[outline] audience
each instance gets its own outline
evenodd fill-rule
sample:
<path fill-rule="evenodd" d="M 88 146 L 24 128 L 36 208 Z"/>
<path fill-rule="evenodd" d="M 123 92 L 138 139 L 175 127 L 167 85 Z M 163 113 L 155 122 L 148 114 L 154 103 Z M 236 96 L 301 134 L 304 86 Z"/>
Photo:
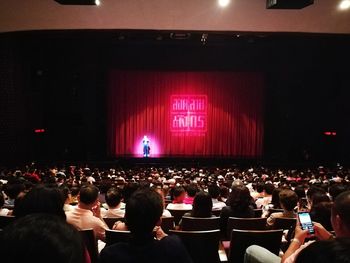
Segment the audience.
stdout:
<path fill-rule="evenodd" d="M 295 209 L 297 208 L 298 198 L 297 194 L 294 191 L 285 189 L 287 190 L 282 190 L 279 194 L 280 205 L 284 212 L 280 212 L 272 213 L 267 220 L 267 225 L 269 226 L 273 226 L 276 218 L 296 218 L 297 214 L 296 215 Z"/>
<path fill-rule="evenodd" d="M 96 238 L 102 241 L 106 240 L 105 239 L 105 231 L 108 227 L 103 220 L 101 214 L 101 210 L 100 205 L 98 201 L 98 188 L 90 184 L 82 186 L 79 193 L 78 198 L 78 206 L 72 211 L 66 213 L 67 218 L 67 222 L 75 226 L 78 230 L 93 228 Z"/>
<path fill-rule="evenodd" d="M 226 206 L 225 202 L 221 201 L 219 201 L 220 195 L 220 187 L 215 184 L 212 184 L 208 186 L 208 192 L 211 197 L 212 201 L 213 210 L 220 210 L 224 207 Z"/>
<path fill-rule="evenodd" d="M 126 224 L 132 235 L 131 240 L 127 243 L 119 243 L 106 247 L 101 251 L 100 258 L 100 263 L 119 262 L 126 262 L 130 263 L 143 262 L 172 262 L 176 263 L 183 262 L 193 262 L 179 239 L 175 236 L 168 236 L 158 227 L 160 224 L 163 211 L 163 204 L 160 195 L 154 191 L 147 189 L 136 191 L 130 198 L 126 205 L 126 211 L 125 216 Z M 156 236 L 154 237 L 153 232 L 156 227 Z"/>
<path fill-rule="evenodd" d="M 101 213 L 102 217 L 112 217 L 110 218 L 119 217 L 124 217 L 125 211 L 125 210 L 121 208 L 122 202 L 121 203 L 122 197 L 122 196 L 120 192 L 117 188 L 113 187 L 106 192 L 105 199 L 108 208 L 107 210 L 103 209 L 101 209 Z"/>
<path fill-rule="evenodd" d="M 36 213 L 28 215 L 16 220 L 15 222 L 4 229 L 0 236 L 0 251 L 2 263 L 21 263 L 30 261 L 40 263 L 50 262 L 53 263 L 86 263 L 90 262 L 84 248 L 83 243 L 78 232 L 75 228 L 68 224 L 61 218 L 54 215 Z"/>
<path fill-rule="evenodd" d="M 183 216 L 197 217 L 202 218 L 212 217 L 212 210 L 213 206 L 211 196 L 207 193 L 203 191 L 202 191 L 198 193 L 197 193 L 194 199 L 193 203 L 193 207 L 191 211 L 187 213 Z"/>
<path fill-rule="evenodd" d="M 254 210 L 252 206 L 252 198 L 250 195 L 249 189 L 247 187 L 239 185 L 232 187 L 230 195 L 227 201 L 228 205 L 222 208 L 220 216 L 220 228 L 223 235 L 226 235 L 228 218 L 230 217 L 247 218 L 253 218 L 255 215 Z"/>
<path fill-rule="evenodd" d="M 174 188 L 173 193 L 173 198 L 174 198 L 172 203 L 168 204 L 167 209 L 172 210 L 190 210 L 192 209 L 192 205 L 190 204 L 186 204 L 185 205 L 184 200 L 186 196 L 186 192 L 184 188 L 180 186 L 178 186 Z"/>
<path fill-rule="evenodd" d="M 302 230 L 298 223 L 295 229 L 295 235 L 290 244 L 287 250 L 284 254 L 282 258 L 279 257 L 262 247 L 254 245 L 249 247 L 246 251 L 245 260 L 246 263 L 262 263 L 266 262 L 281 263 L 290 263 L 295 262 L 300 252 L 314 242 L 319 242 L 312 240 L 304 243 L 307 237 L 310 237 L 308 230 Z M 338 195 L 333 204 L 331 214 L 331 223 L 337 238 L 350 238 L 350 191 L 346 191 Z M 315 236 L 318 240 L 331 240 L 334 238 L 332 234 L 323 227 L 320 223 L 314 222 Z"/>
<path fill-rule="evenodd" d="M 0 191 L 0 216 L 6 216 L 8 215 L 10 210 L 6 208 L 3 208 L 5 200 L 4 201 L 4 197 L 2 193 Z"/>
<path fill-rule="evenodd" d="M 308 210 L 315 225 L 317 239 L 324 240 L 331 237 L 329 231 L 334 230 L 337 237 L 350 237 L 349 228 L 345 225 L 350 208 L 344 208 L 347 199 L 342 196 L 349 187 L 350 170 L 333 168 L 288 170 L 289 169 L 269 169 L 261 167 L 242 169 L 235 167 L 227 169 L 211 168 L 189 169 L 142 167 L 125 170 L 121 168 L 113 169 L 88 169 L 84 166 L 57 167 L 53 166 L 48 168 L 33 167 L 29 173 L 24 169 L 6 170 L 0 171 L 0 178 L 2 194 L 0 194 L 0 215 L 13 215 L 19 219 L 44 213 L 58 216 L 73 225 L 78 229 L 93 228 L 98 239 L 103 240 L 107 227 L 102 220 L 102 216 L 123 217 L 125 203 L 121 202 L 123 196 L 126 203 L 130 200 L 139 200 L 144 194 L 135 199 L 136 193 L 149 191 L 153 188 L 159 194 L 162 210 L 161 216 L 172 216 L 165 208 L 164 192 L 168 201 L 173 201 L 167 207 L 171 209 L 180 209 L 192 211 L 185 215 L 197 217 L 210 217 L 213 210 L 221 210 L 221 229 L 225 235 L 228 217 L 255 217 L 254 209 L 256 205 L 263 208 L 263 216 L 268 217 L 268 224 L 273 225 L 275 217 L 295 217 L 295 211 Z M 115 224 L 114 229 L 129 230 L 136 235 L 129 244 L 123 244 L 131 251 L 146 251 L 145 246 L 155 247 L 151 254 L 161 247 L 165 251 L 167 247 L 181 250 L 182 245 L 168 237 L 162 239 L 165 235 L 159 226 L 160 221 L 155 222 L 153 228 L 158 243 L 152 244 L 149 233 L 143 237 L 129 227 L 141 223 L 132 221 Z M 304 241 L 304 232 L 297 225 L 295 238 L 283 257 L 283 262 L 292 262 L 299 258 L 296 251 Z M 310 253 L 305 255 L 309 258 L 319 247 L 341 248 L 346 242 L 318 244 L 318 240 L 310 249 Z M 281 258 L 270 256 L 269 252 L 263 251 L 269 258 L 267 262 L 281 262 Z M 272 208 L 284 208 L 283 212 L 269 215 Z M 156 252 L 163 258 L 173 254 L 168 251 Z M 106 263 L 115 254 L 107 252 Z M 107 210 L 102 208 L 98 200 L 105 200 L 107 204 L 102 204 Z M 299 251 L 306 249 L 311 242 L 306 242 Z M 253 254 L 251 247 L 247 252 L 248 258 Z M 301 252 L 299 260 L 305 260 L 305 256 Z M 128 252 L 116 252 L 118 256 Z M 333 208 L 330 200 L 336 201 Z M 247 187 L 252 190 L 253 199 Z M 35 172 L 35 178 L 29 175 Z M 97 186 L 102 190 L 100 195 Z M 307 199 L 304 197 L 307 189 Z M 298 208 L 295 202 L 299 202 Z M 259 256 L 260 260 L 265 257 Z"/>

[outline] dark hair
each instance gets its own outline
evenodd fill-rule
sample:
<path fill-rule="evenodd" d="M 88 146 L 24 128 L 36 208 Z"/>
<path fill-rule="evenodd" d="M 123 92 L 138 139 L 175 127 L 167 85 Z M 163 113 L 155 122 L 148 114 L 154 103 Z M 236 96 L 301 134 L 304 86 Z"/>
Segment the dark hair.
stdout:
<path fill-rule="evenodd" d="M 329 193 L 332 198 L 332 200 L 335 200 L 337 196 L 341 193 L 346 191 L 347 189 L 347 187 L 343 184 L 337 183 L 333 185 L 329 188 Z"/>
<path fill-rule="evenodd" d="M 81 188 L 77 186 L 73 186 L 73 188 L 72 186 L 70 190 L 71 192 L 72 197 L 73 196 L 77 196 L 79 193 L 80 189 Z"/>
<path fill-rule="evenodd" d="M 313 194 L 311 199 L 312 203 L 312 207 L 313 206 L 321 202 L 330 202 L 330 198 L 329 197 L 326 193 L 317 192 Z"/>
<path fill-rule="evenodd" d="M 133 193 L 139 189 L 139 183 L 135 182 L 129 182 L 131 183 L 127 183 L 124 187 L 123 190 L 124 202 L 127 202 L 129 198 L 130 198 Z"/>
<path fill-rule="evenodd" d="M 163 211 L 163 206 L 162 199 L 160 194 L 150 189 L 143 189 L 137 191 L 131 196 L 126 204 L 125 219 L 126 224 L 128 228 L 134 236 L 139 237 L 146 236 L 152 233 L 153 229 L 158 221 L 162 215 Z"/>
<path fill-rule="evenodd" d="M 329 231 L 332 231 L 333 229 L 331 222 L 331 213 L 332 203 L 330 202 L 321 202 L 312 206 L 310 213 L 310 214 L 312 221 L 318 222 L 319 223 Z"/>
<path fill-rule="evenodd" d="M 92 204 L 97 200 L 99 192 L 98 188 L 96 186 L 89 184 L 85 184 L 87 185 L 83 185 L 80 189 L 79 196 L 80 194 L 80 202 L 82 202 L 84 204 L 88 205 Z"/>
<path fill-rule="evenodd" d="M 198 191 L 198 188 L 196 184 L 190 183 L 192 184 L 189 184 L 186 188 L 186 193 L 187 191 L 188 196 L 193 197 L 195 196 Z"/>
<path fill-rule="evenodd" d="M 336 215 L 340 215 L 339 216 L 346 226 L 350 229 L 350 212 L 349 214 L 350 208 L 350 191 L 346 191 L 338 195 L 334 202 L 332 209 L 332 216 Z"/>
<path fill-rule="evenodd" d="M 282 190 L 282 188 L 275 188 L 272 193 L 271 203 L 273 204 L 273 208 L 276 209 L 280 208 L 280 199 L 279 195 Z"/>
<path fill-rule="evenodd" d="M 19 180 L 15 180 L 12 182 L 8 182 L 5 186 L 4 191 L 7 196 L 11 199 L 16 199 L 20 192 L 25 190 L 25 188 L 24 184 L 20 183 L 20 181 Z"/>
<path fill-rule="evenodd" d="M 294 190 L 297 195 L 299 199 L 304 198 L 306 198 L 306 195 L 305 190 L 303 186 L 300 185 L 296 187 L 295 188 Z"/>
<path fill-rule="evenodd" d="M 181 186 L 176 186 L 173 191 L 173 194 L 174 198 L 178 197 L 185 192 L 185 189 Z"/>
<path fill-rule="evenodd" d="M 28 261 L 28 259 L 33 259 L 34 262 L 42 263 L 46 262 L 59 263 L 84 263 L 84 248 L 83 243 L 77 230 L 63 219 L 53 215 L 43 214 L 33 214 L 17 219 L 14 223 L 9 225 L 5 228 L 0 236 L 0 246 L 1 262 L 6 263 L 19 263 Z"/>
<path fill-rule="evenodd" d="M 229 188 L 225 186 L 221 186 L 220 189 L 220 196 L 226 198 L 229 196 Z"/>
<path fill-rule="evenodd" d="M 212 184 L 208 186 L 208 192 L 211 197 L 215 199 L 217 199 L 220 195 L 220 187 L 215 184 Z"/>
<path fill-rule="evenodd" d="M 257 183 L 256 187 L 256 191 L 259 193 L 262 193 L 264 190 L 264 184 L 262 183 Z"/>
<path fill-rule="evenodd" d="M 284 189 L 279 193 L 279 197 L 281 205 L 288 211 L 292 211 L 297 205 L 298 201 L 298 197 L 296 193 L 294 191 L 286 189 Z"/>
<path fill-rule="evenodd" d="M 63 184 L 60 187 L 59 185 L 59 189 L 64 203 L 68 198 L 70 193 L 71 193 L 69 187 L 67 185 Z"/>
<path fill-rule="evenodd" d="M 327 192 L 323 189 L 319 187 L 312 186 L 312 187 L 308 189 L 307 194 L 307 198 L 308 196 L 309 200 L 312 200 L 312 196 L 316 193 L 325 193 Z"/>
<path fill-rule="evenodd" d="M 13 212 L 16 217 L 21 217 L 25 216 L 29 214 L 38 213 L 45 213 L 55 215 L 65 219 L 66 217 L 63 209 L 64 203 L 62 196 L 58 188 L 46 187 L 42 185 L 38 185 L 30 190 L 28 193 L 21 198 L 16 200 L 15 206 Z"/>
<path fill-rule="evenodd" d="M 332 262 L 333 263 L 350 263 L 350 238 L 338 238 L 334 240 L 320 241 L 314 242 L 300 251 L 295 261 L 297 263 L 307 263 L 311 262 L 326 263 Z"/>
<path fill-rule="evenodd" d="M 275 188 L 275 187 L 272 183 L 268 183 L 264 185 L 264 189 L 265 191 L 268 195 L 272 195 L 273 191 Z"/>
<path fill-rule="evenodd" d="M 202 191 L 198 193 L 197 193 L 193 201 L 193 207 L 191 212 L 191 216 L 196 217 L 201 217 L 203 218 L 212 216 L 212 201 L 211 196 L 207 193 Z"/>
<path fill-rule="evenodd" d="M 244 186 L 238 185 L 240 186 L 236 186 L 232 187 L 230 195 L 227 201 L 227 203 L 231 208 L 232 210 L 243 211 L 247 209 L 250 206 L 252 198 L 251 196 L 248 188 Z"/>
<path fill-rule="evenodd" d="M 105 198 L 106 202 L 109 207 L 115 207 L 119 205 L 122 197 L 120 192 L 117 188 L 113 187 L 109 189 L 108 190 L 105 196 Z"/>
<path fill-rule="evenodd" d="M 1 191 L 0 192 L 0 208 L 2 208 L 4 204 L 4 200 L 5 202 L 4 197 Z"/>

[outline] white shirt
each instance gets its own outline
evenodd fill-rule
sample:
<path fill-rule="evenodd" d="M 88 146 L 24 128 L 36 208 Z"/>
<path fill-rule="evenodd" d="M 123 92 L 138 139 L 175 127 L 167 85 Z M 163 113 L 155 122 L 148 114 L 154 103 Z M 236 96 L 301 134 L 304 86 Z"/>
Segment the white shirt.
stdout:
<path fill-rule="evenodd" d="M 109 228 L 108 227 L 104 222 L 104 221 L 99 218 L 94 216 L 92 212 L 92 211 L 78 207 L 77 207 L 72 211 L 66 212 L 67 220 L 67 222 L 71 224 L 77 228 L 79 230 L 88 229 L 92 228 L 94 231 L 96 238 L 99 239 L 103 241 L 105 240 L 105 230 Z"/>
<path fill-rule="evenodd" d="M 124 217 L 125 213 L 125 210 L 118 207 L 118 208 L 101 209 L 101 216 L 104 217 L 114 218 L 117 217 Z"/>
<path fill-rule="evenodd" d="M 170 212 L 166 209 L 164 209 L 163 212 L 162 217 L 171 217 L 172 216 Z"/>
<path fill-rule="evenodd" d="M 0 216 L 7 216 L 10 210 L 6 208 L 0 208 Z"/>
<path fill-rule="evenodd" d="M 216 199 L 212 198 L 212 203 L 213 205 L 212 210 L 220 210 L 224 207 L 227 205 L 223 202 L 221 201 L 219 201 Z"/>
<path fill-rule="evenodd" d="M 183 203 L 179 204 L 175 204 L 171 203 L 167 205 L 166 209 L 173 210 L 192 210 L 192 205 L 190 204 L 185 204 Z"/>

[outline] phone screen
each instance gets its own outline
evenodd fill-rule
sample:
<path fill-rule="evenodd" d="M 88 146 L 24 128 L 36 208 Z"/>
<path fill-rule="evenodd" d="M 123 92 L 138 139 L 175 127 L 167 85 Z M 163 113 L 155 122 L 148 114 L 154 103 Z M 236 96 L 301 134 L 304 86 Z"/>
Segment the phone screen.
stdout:
<path fill-rule="evenodd" d="M 303 230 L 308 230 L 310 234 L 314 234 L 314 230 L 312 221 L 309 213 L 307 212 L 300 212 L 299 214 L 298 212 L 299 221 Z"/>

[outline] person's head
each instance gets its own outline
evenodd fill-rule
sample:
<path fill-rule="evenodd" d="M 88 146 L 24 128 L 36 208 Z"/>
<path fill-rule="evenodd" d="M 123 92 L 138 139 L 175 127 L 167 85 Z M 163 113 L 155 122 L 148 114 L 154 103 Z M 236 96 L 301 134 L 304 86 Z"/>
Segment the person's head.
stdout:
<path fill-rule="evenodd" d="M 310 214 L 312 221 L 318 222 L 319 223 L 325 228 L 329 231 L 332 231 L 333 229 L 331 223 L 331 211 L 332 203 L 328 202 L 321 202 L 312 206 L 310 213 Z"/>
<path fill-rule="evenodd" d="M 297 194 L 294 191 L 286 189 L 284 190 L 282 190 L 279 194 L 279 196 L 281 207 L 287 211 L 293 211 L 295 207 L 296 207 L 298 202 L 298 198 Z"/>
<path fill-rule="evenodd" d="M 223 198 L 227 199 L 229 195 L 229 189 L 228 187 L 223 185 L 224 186 L 220 186 L 220 195 L 221 199 Z"/>
<path fill-rule="evenodd" d="M 256 191 L 259 193 L 263 193 L 264 189 L 264 184 L 262 183 L 257 183 L 256 187 Z"/>
<path fill-rule="evenodd" d="M 216 199 L 218 199 L 220 195 L 220 187 L 215 184 L 212 184 L 208 186 L 208 192 L 211 197 L 211 198 Z"/>
<path fill-rule="evenodd" d="M 282 188 L 275 188 L 272 193 L 272 197 L 271 202 L 272 203 L 274 208 L 277 209 L 281 207 L 280 204 L 280 200 L 279 195 L 282 190 Z"/>
<path fill-rule="evenodd" d="M 121 202 L 122 197 L 120 192 L 117 188 L 113 187 L 109 189 L 106 194 L 105 197 L 106 202 L 109 208 L 114 208 L 118 207 L 118 206 Z"/>
<path fill-rule="evenodd" d="M 337 237 L 350 237 L 350 212 L 349 214 L 350 208 L 350 191 L 346 191 L 338 195 L 334 202 L 334 203 L 332 207 L 332 214 L 331 218 L 332 226 L 335 232 Z"/>
<path fill-rule="evenodd" d="M 157 223 L 159 224 L 163 211 L 163 205 L 161 197 L 158 193 L 153 190 L 149 189 L 143 189 L 137 191 L 131 196 L 126 204 L 125 219 L 126 224 L 128 228 L 135 237 L 140 237 L 149 236 L 152 232 Z"/>
<path fill-rule="evenodd" d="M 63 183 L 60 187 L 59 185 L 59 189 L 61 193 L 64 203 L 68 203 L 67 204 L 71 203 L 71 194 L 70 190 L 68 186 L 64 184 Z"/>
<path fill-rule="evenodd" d="M 11 199 L 16 199 L 21 192 L 25 190 L 25 187 L 23 183 L 22 183 L 18 180 L 12 180 L 14 181 L 9 181 L 5 186 L 4 191 L 7 196 Z"/>
<path fill-rule="evenodd" d="M 272 183 L 266 183 L 264 186 L 264 192 L 265 196 L 271 196 L 275 187 Z"/>
<path fill-rule="evenodd" d="M 306 195 L 304 187 L 301 185 L 297 185 L 299 186 L 296 186 L 294 190 L 296 194 L 297 194 L 299 199 L 304 198 L 306 198 Z"/>
<path fill-rule="evenodd" d="M 252 198 L 250 194 L 249 189 L 245 186 L 236 186 L 231 189 L 231 192 L 229 197 L 227 201 L 227 204 L 234 210 L 244 210 L 248 208 L 251 203 Z"/>
<path fill-rule="evenodd" d="M 63 208 L 64 202 L 61 193 L 58 188 L 46 187 L 42 185 L 38 185 L 30 190 L 30 191 L 21 198 L 16 200 L 15 206 L 13 212 L 16 217 L 22 217 L 31 214 L 41 213 L 52 214 L 60 217 L 65 219 L 66 217 Z"/>
<path fill-rule="evenodd" d="M 317 204 L 323 202 L 330 202 L 330 198 L 329 197 L 326 193 L 316 192 L 316 193 L 312 195 L 311 202 L 311 207 L 312 207 Z"/>
<path fill-rule="evenodd" d="M 211 196 L 207 193 L 203 191 L 199 192 L 198 192 L 195 197 L 193 203 L 193 208 L 191 212 L 191 216 L 196 217 L 211 217 L 212 213 L 212 201 Z"/>
<path fill-rule="evenodd" d="M 18 219 L 3 230 L 0 236 L 0 246 L 1 262 L 6 263 L 20 263 L 25 262 L 31 259 L 35 262 L 40 263 L 48 262 L 57 263 L 81 263 L 85 262 L 84 257 L 84 248 L 83 243 L 77 230 L 63 219 L 53 215 L 43 214 L 32 214 Z"/>
<path fill-rule="evenodd" d="M 87 185 L 83 185 L 80 189 L 78 197 L 79 205 L 81 206 L 92 207 L 96 205 L 98 200 L 99 191 L 97 187 L 93 185 L 89 184 L 85 184 Z"/>
<path fill-rule="evenodd" d="M 138 190 L 140 186 L 139 183 L 135 182 L 130 182 L 128 183 L 124 186 L 123 191 L 124 202 L 127 202 L 129 198 L 134 192 Z"/>
<path fill-rule="evenodd" d="M 295 261 L 297 263 L 307 263 L 311 262 L 326 263 L 332 262 L 333 263 L 350 263 L 350 238 L 338 238 L 334 240 L 320 241 L 314 242 L 300 251 Z"/>
<path fill-rule="evenodd" d="M 190 197 L 194 197 L 198 191 L 198 188 L 196 184 L 190 183 L 192 184 L 189 184 L 186 188 L 187 195 Z"/>
<path fill-rule="evenodd" d="M 347 189 L 347 188 L 344 184 L 338 183 L 337 183 L 333 185 L 329 188 L 329 193 L 333 201 L 334 200 L 335 200 L 337 196 L 341 193 L 346 191 Z"/>
<path fill-rule="evenodd" d="M 173 191 L 174 202 L 177 203 L 183 203 L 186 193 L 185 189 L 181 186 L 176 186 Z"/>
<path fill-rule="evenodd" d="M 312 199 L 314 194 L 315 195 L 317 193 L 321 193 L 325 194 L 326 192 L 325 190 L 319 187 L 313 186 L 309 188 L 306 194 L 307 196 L 308 201 L 311 205 L 312 203 Z"/>

